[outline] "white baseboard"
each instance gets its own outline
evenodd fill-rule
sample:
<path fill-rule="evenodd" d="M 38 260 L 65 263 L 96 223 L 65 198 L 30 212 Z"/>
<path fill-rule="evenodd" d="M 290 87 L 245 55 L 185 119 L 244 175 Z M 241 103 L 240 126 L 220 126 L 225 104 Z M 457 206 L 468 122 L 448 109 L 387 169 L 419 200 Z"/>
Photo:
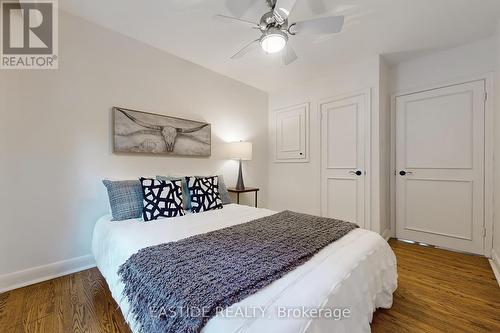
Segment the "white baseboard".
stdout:
<path fill-rule="evenodd" d="M 79 257 L 61 261 L 49 264 L 2 275 L 0 275 L 0 293 L 48 280 L 94 267 L 95 267 L 95 261 L 92 255 L 87 255 Z"/>
<path fill-rule="evenodd" d="M 500 287 L 500 258 L 498 254 L 496 253 L 494 249 L 491 250 L 492 257 L 493 258 L 489 260 L 492 267 L 492 269 L 499 285 Z"/>
<path fill-rule="evenodd" d="M 390 229 L 386 229 L 382 234 L 381 236 L 387 241 L 392 237 L 392 234 Z"/>

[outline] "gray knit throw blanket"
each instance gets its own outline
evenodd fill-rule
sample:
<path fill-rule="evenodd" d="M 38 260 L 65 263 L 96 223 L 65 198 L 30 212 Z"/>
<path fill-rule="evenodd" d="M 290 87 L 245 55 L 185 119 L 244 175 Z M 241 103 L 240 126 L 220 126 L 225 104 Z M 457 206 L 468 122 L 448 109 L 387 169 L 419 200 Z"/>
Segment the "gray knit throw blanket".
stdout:
<path fill-rule="evenodd" d="M 118 274 L 125 285 L 124 294 L 131 306 L 131 313 L 140 325 L 141 332 L 147 333 L 172 332 L 200 332 L 207 321 L 219 311 L 255 293 L 304 263 L 326 246 L 339 239 L 358 226 L 352 223 L 287 211 L 279 213 L 245 223 L 176 241 L 142 249 L 132 256 L 120 267 Z"/>

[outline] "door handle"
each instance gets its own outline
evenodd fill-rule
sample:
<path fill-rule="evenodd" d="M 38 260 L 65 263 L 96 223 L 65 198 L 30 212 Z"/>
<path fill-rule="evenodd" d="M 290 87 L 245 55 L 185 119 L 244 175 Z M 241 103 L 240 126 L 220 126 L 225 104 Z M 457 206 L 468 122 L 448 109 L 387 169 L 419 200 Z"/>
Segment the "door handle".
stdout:
<path fill-rule="evenodd" d="M 352 175 L 360 176 L 362 175 L 362 171 L 358 170 L 356 171 L 349 171 L 348 173 Z"/>
<path fill-rule="evenodd" d="M 414 173 L 410 171 L 401 170 L 399 173 L 400 176 L 411 175 Z"/>

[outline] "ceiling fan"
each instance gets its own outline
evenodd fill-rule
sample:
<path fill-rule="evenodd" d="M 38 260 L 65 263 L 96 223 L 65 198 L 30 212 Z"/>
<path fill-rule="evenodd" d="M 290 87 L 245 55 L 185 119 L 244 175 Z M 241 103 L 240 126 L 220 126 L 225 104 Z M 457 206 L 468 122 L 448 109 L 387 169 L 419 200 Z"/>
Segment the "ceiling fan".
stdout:
<path fill-rule="evenodd" d="M 319 34 L 328 34 L 339 33 L 342 29 L 344 21 L 344 16 L 335 16 L 325 17 L 290 23 L 288 22 L 288 18 L 297 0 L 266 0 L 267 3 L 271 10 L 263 15 L 258 23 L 235 17 L 224 15 L 215 15 L 216 19 L 243 24 L 259 31 L 263 34 L 257 39 L 252 41 L 245 46 L 231 57 L 231 59 L 237 59 L 242 57 L 246 54 L 260 46 L 266 54 L 276 53 L 282 51 L 282 59 L 284 64 L 287 65 L 293 62 L 298 58 L 293 48 L 289 44 L 289 38 L 294 35 Z"/>

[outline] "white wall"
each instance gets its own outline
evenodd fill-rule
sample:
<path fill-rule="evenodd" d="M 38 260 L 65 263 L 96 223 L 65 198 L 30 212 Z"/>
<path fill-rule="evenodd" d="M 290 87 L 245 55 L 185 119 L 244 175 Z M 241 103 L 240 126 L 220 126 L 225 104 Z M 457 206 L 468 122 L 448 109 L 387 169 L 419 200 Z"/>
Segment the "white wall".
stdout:
<path fill-rule="evenodd" d="M 269 208 L 277 210 L 288 209 L 313 214 L 320 214 L 320 123 L 318 107 L 318 101 L 330 97 L 364 89 L 371 88 L 372 106 L 372 175 L 380 174 L 379 157 L 379 57 L 373 57 L 363 62 L 325 70 L 325 76 L 317 79 L 271 92 L 269 96 L 269 121 L 270 135 L 269 164 Z M 274 111 L 284 107 L 300 104 L 305 102 L 310 102 L 310 128 L 309 163 L 274 163 L 275 142 L 274 123 Z M 379 177 L 372 177 L 372 230 L 380 231 L 380 213 L 379 196 L 380 190 Z"/>
<path fill-rule="evenodd" d="M 244 165 L 246 185 L 262 187 L 259 196 L 262 207 L 267 203 L 267 120 L 268 98 L 266 93 L 68 14 L 60 14 L 60 70 L 1 71 L 0 76 L 0 209 L 1 213 L 0 250 L 0 281 L 5 274 L 90 254 L 91 233 L 96 219 L 107 212 L 107 196 L 100 179 L 107 177 L 124 178 L 171 173 L 202 173 L 223 172 L 229 185 L 236 183 L 237 163 L 225 159 L 223 142 L 244 139 L 254 142 L 254 159 Z M 163 156 L 131 155 L 112 154 L 111 109 L 114 105 L 210 122 L 212 126 L 212 158 L 171 158 Z"/>
<path fill-rule="evenodd" d="M 495 179 L 494 184 L 494 197 L 495 195 L 494 213 L 495 217 L 494 222 L 493 247 L 493 252 L 497 255 L 496 259 L 500 261 L 500 185 L 500 20 L 498 23 L 496 40 L 495 67 L 495 94 L 494 117 L 494 157 L 495 155 L 494 174 Z M 500 262 L 496 262 L 498 269 L 500 269 Z"/>
<path fill-rule="evenodd" d="M 385 236 L 391 235 L 391 209 L 390 198 L 391 164 L 390 166 L 391 156 L 390 146 L 391 142 L 391 109 L 390 111 L 391 106 L 390 102 L 391 98 L 390 87 L 391 82 L 390 71 L 390 66 L 382 56 L 380 59 L 380 77 L 379 81 L 380 99 L 380 105 L 379 109 L 380 117 L 380 134 L 379 138 L 380 154 L 380 231 Z"/>
<path fill-rule="evenodd" d="M 475 75 L 488 73 L 494 70 L 496 47 L 495 40 L 492 36 L 491 38 L 483 39 L 472 43 L 442 51 L 401 63 L 393 67 L 391 71 L 391 91 L 396 92 L 409 89 L 414 89 L 425 88 L 429 85 L 445 83 L 463 78 L 467 79 Z"/>

